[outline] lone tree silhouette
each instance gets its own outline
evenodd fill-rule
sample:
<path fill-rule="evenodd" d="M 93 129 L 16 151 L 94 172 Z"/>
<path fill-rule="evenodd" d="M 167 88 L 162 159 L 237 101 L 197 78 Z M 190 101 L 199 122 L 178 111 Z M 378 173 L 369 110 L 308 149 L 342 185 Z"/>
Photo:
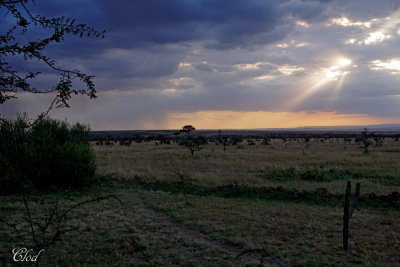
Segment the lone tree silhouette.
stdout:
<path fill-rule="evenodd" d="M 205 137 L 201 136 L 194 136 L 189 134 L 194 131 L 195 131 L 195 127 L 191 125 L 186 125 L 182 127 L 181 132 L 185 132 L 187 135 L 181 138 L 179 142 L 179 146 L 185 147 L 190 150 L 192 156 L 193 156 L 195 151 L 197 151 L 201 150 L 202 146 L 203 145 L 207 143 L 207 141 Z"/>
<path fill-rule="evenodd" d="M 193 156 L 195 151 L 199 151 L 202 149 L 202 145 L 206 144 L 207 142 L 206 138 L 203 136 L 198 136 L 188 135 L 186 136 L 180 140 L 179 145 L 183 147 L 185 147 L 190 150 L 192 156 Z"/>
<path fill-rule="evenodd" d="M 185 125 L 185 127 L 184 125 L 180 131 L 183 132 L 187 133 L 188 134 L 193 131 L 195 131 L 196 128 L 194 126 L 190 125 Z"/>
<path fill-rule="evenodd" d="M 69 107 L 68 102 L 73 94 L 87 95 L 91 98 L 96 98 L 96 92 L 93 80 L 94 76 L 88 75 L 78 70 L 72 70 L 61 67 L 56 64 L 55 60 L 45 54 L 44 51 L 50 44 L 62 42 L 67 34 L 77 35 L 81 37 L 86 36 L 94 36 L 104 38 L 105 31 L 100 32 L 84 24 L 77 24 L 74 19 L 62 17 L 50 18 L 35 14 L 28 7 L 29 2 L 34 3 L 34 0 L 0 0 L 0 10 L 6 13 L 6 17 L 11 17 L 12 24 L 9 29 L 5 32 L 0 33 L 0 105 L 13 98 L 17 98 L 17 94 L 21 92 L 27 92 L 35 94 L 51 93 L 55 93 L 52 103 L 46 112 L 40 116 L 44 117 L 52 107 Z M 27 72 L 19 70 L 13 66 L 12 62 L 15 57 L 23 58 L 26 61 L 34 61 L 42 63 L 51 71 L 56 73 L 60 80 L 54 85 L 48 88 L 43 88 L 39 89 L 32 86 L 32 82 L 40 76 L 40 72 L 34 70 Z M 84 84 L 83 88 L 77 89 L 72 88 L 72 80 L 78 80 Z"/>
<path fill-rule="evenodd" d="M 370 139 L 369 138 L 370 135 L 368 129 L 366 128 L 363 129 L 365 130 L 361 133 L 362 135 L 362 141 L 364 145 L 364 153 L 367 154 L 369 153 L 368 148 L 372 143 Z"/>

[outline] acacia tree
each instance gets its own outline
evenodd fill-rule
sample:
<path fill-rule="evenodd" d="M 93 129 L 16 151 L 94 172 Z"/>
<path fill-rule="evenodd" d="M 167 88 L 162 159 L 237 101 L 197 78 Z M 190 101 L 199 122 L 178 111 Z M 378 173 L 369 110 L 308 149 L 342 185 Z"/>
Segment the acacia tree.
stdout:
<path fill-rule="evenodd" d="M 194 126 L 190 125 L 186 125 L 184 126 L 183 126 L 181 130 L 180 131 L 180 132 L 184 132 L 188 134 L 188 136 L 191 132 L 195 131 L 196 128 Z"/>
<path fill-rule="evenodd" d="M 372 143 L 370 139 L 369 138 L 370 135 L 367 128 L 364 128 L 364 131 L 362 133 L 362 141 L 364 145 L 364 147 L 365 151 L 364 149 L 365 154 L 366 154 L 370 153 L 368 152 L 368 148 Z"/>
<path fill-rule="evenodd" d="M 179 145 L 183 147 L 185 147 L 190 150 L 192 156 L 193 156 L 195 151 L 199 151 L 202 147 L 202 145 L 206 144 L 207 141 L 205 137 L 201 136 L 196 136 L 190 135 L 190 133 L 195 131 L 195 127 L 191 125 L 186 125 L 182 127 L 181 132 L 185 132 L 187 135 L 181 138 L 180 142 L 179 140 Z"/>
<path fill-rule="evenodd" d="M 105 31 L 98 31 L 84 24 L 77 24 L 74 19 L 63 17 L 50 18 L 35 14 L 28 7 L 29 2 L 34 2 L 34 0 L 0 0 L 0 11 L 5 12 L 6 15 L 4 20 L 13 22 L 9 29 L 5 32 L 0 33 L 0 105 L 13 98 L 17 98 L 17 94 L 21 92 L 27 92 L 37 94 L 50 93 L 54 93 L 54 97 L 52 103 L 46 112 L 40 116 L 44 117 L 52 107 L 69 107 L 68 102 L 72 95 L 80 94 L 87 95 L 91 98 L 96 98 L 96 92 L 93 80 L 94 76 L 85 74 L 78 70 L 74 70 L 64 68 L 57 65 L 54 59 L 48 56 L 44 51 L 50 44 L 62 42 L 67 34 L 77 35 L 81 37 L 86 36 L 93 36 L 104 38 Z M 12 63 L 13 57 L 21 57 L 26 61 L 35 61 L 40 62 L 47 66 L 50 71 L 57 73 L 59 80 L 56 84 L 48 88 L 35 88 L 31 83 L 40 76 L 40 72 L 34 71 L 24 72 L 17 69 Z M 84 86 L 79 89 L 72 88 L 72 84 L 73 80 L 79 80 Z M 41 28 L 41 33 L 37 34 L 38 28 Z M 46 36 L 41 38 L 38 35 Z"/>
<path fill-rule="evenodd" d="M 195 151 L 199 151 L 202 149 L 202 145 L 206 144 L 207 142 L 206 138 L 203 136 L 196 136 L 188 135 L 186 136 L 180 140 L 179 145 L 183 147 L 185 147 L 190 150 L 192 156 L 193 156 Z"/>

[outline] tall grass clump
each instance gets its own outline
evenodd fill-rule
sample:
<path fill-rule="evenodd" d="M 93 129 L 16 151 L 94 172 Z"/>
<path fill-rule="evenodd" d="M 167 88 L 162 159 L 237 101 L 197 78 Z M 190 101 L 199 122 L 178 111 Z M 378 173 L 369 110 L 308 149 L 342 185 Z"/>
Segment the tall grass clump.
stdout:
<path fill-rule="evenodd" d="M 30 124 L 25 116 L 17 118 L 15 121 L 4 121 L 0 122 L 0 193 L 10 193 L 18 191 L 22 185 L 32 185 L 40 189 L 44 189 L 54 187 L 77 187 L 81 186 L 87 182 L 93 177 L 96 167 L 95 160 L 95 156 L 89 145 L 89 127 L 78 123 L 71 125 L 65 122 L 47 118 L 38 119 L 35 123 Z"/>

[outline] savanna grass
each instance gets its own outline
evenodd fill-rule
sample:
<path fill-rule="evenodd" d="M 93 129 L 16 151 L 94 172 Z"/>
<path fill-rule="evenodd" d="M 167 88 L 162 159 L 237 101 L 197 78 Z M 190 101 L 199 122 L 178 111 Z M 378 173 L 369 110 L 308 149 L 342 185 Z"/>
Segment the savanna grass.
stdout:
<path fill-rule="evenodd" d="M 343 141 L 340 139 L 331 144 L 315 142 L 312 138 L 307 149 L 301 141 L 283 142 L 279 140 L 270 141 L 271 145 L 261 145 L 259 141 L 255 146 L 249 146 L 244 143 L 240 146 L 229 146 L 224 153 L 222 145 L 208 144 L 200 151 L 191 156 L 189 152 L 183 149 L 176 144 L 155 146 L 154 142 L 134 144 L 130 147 L 115 146 L 111 147 L 94 147 L 99 171 L 105 173 L 110 172 L 117 173 L 122 177 L 129 179 L 137 175 L 146 180 L 155 180 L 161 178 L 173 181 L 177 178 L 170 171 L 181 171 L 190 175 L 200 184 L 216 186 L 231 184 L 241 184 L 293 188 L 300 190 L 313 190 L 317 188 L 324 187 L 333 193 L 342 193 L 344 183 L 348 180 L 363 183 L 363 193 L 388 194 L 394 191 L 400 191 L 400 143 L 393 140 L 386 140 L 382 147 L 371 147 L 368 156 L 363 151 L 361 146 L 354 143 L 347 144 L 345 150 Z"/>

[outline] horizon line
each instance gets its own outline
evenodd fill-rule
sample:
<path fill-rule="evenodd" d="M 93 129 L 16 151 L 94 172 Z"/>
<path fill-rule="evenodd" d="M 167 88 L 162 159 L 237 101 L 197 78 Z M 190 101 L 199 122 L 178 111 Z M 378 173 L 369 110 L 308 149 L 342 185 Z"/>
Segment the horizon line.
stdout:
<path fill-rule="evenodd" d="M 359 128 L 389 128 L 393 127 L 397 128 L 400 132 L 400 124 L 373 124 L 369 125 L 349 125 L 327 126 L 305 126 L 281 128 L 223 128 L 211 128 L 199 129 L 195 127 L 197 131 L 216 131 L 220 130 L 231 131 L 241 131 L 245 130 L 250 131 L 267 131 L 288 130 L 300 130 L 304 129 L 311 130 L 326 129 L 335 130 L 336 127 L 338 131 L 339 130 L 345 130 L 346 128 L 350 130 L 355 130 Z M 123 129 L 101 130 L 90 130 L 93 131 L 179 131 L 181 128 L 177 129 Z"/>

